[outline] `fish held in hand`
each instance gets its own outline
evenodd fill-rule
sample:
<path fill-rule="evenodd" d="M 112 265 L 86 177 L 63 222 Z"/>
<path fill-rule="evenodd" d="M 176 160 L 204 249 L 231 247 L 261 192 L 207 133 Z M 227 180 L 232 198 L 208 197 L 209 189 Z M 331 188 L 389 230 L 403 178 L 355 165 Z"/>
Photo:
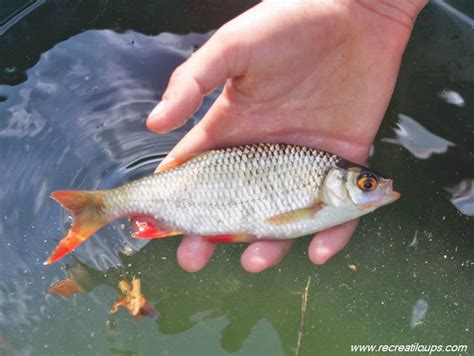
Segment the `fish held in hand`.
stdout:
<path fill-rule="evenodd" d="M 90 192 L 80 191 L 57 191 L 52 193 L 52 197 L 73 215 L 73 224 L 67 235 L 59 243 L 45 264 L 53 263 L 68 254 L 104 225 L 118 218 L 126 216 L 145 216 L 149 219 L 132 219 L 135 229 L 134 237 L 145 238 L 160 238 L 185 234 L 200 235 L 212 242 L 249 242 L 261 239 L 291 239 L 310 234 L 338 225 L 371 212 L 398 199 L 400 194 L 392 190 L 392 181 L 364 167 L 347 161 L 331 153 L 307 147 L 284 144 L 254 144 L 230 148 L 207 151 L 178 164 L 174 163 L 159 173 L 136 180 L 111 190 Z"/>

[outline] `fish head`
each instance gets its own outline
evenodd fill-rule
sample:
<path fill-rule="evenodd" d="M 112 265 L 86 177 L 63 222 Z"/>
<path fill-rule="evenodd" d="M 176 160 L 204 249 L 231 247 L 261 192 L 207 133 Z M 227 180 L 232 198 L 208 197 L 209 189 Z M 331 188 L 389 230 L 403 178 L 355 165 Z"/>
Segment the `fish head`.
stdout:
<path fill-rule="evenodd" d="M 330 170 L 325 180 L 323 187 L 323 202 L 327 205 L 344 208 L 355 209 L 361 212 L 361 215 L 372 211 L 380 207 L 391 203 L 395 201 L 400 197 L 400 193 L 393 190 L 393 181 L 380 175 L 379 174 L 364 167 L 358 166 L 353 166 L 346 168 L 335 167 Z"/>

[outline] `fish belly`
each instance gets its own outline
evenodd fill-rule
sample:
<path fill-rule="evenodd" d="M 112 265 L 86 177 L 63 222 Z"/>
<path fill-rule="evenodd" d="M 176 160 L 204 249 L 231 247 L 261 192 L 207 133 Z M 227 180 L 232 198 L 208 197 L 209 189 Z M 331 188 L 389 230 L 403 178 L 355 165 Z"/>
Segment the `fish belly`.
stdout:
<path fill-rule="evenodd" d="M 117 207 L 117 215 L 147 214 L 153 216 L 164 225 L 191 234 L 207 235 L 231 233 L 245 233 L 267 238 L 284 239 L 292 238 L 308 234 L 327 224 L 327 222 L 307 218 L 285 224 L 271 224 L 266 221 L 274 216 L 296 210 L 312 207 L 318 201 L 324 179 L 329 169 L 334 166 L 338 158 L 325 152 L 307 148 L 286 145 L 258 144 L 223 150 L 206 152 L 177 168 L 132 182 L 116 190 L 113 198 L 109 196 L 108 205 Z"/>

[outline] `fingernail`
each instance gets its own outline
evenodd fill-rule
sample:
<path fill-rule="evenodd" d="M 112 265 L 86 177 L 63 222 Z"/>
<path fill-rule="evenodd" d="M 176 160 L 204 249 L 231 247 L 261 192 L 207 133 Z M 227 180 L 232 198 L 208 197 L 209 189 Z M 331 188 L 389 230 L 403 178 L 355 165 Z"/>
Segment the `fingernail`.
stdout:
<path fill-rule="evenodd" d="M 260 272 L 268 268 L 268 262 L 265 257 L 262 253 L 261 248 L 258 246 L 253 246 L 255 247 L 250 250 L 249 251 L 249 263 L 248 268 L 247 270 L 254 273 Z"/>
<path fill-rule="evenodd" d="M 155 119 L 159 117 L 163 111 L 165 104 L 165 100 L 161 100 L 155 107 L 148 116 L 148 119 Z"/>
<path fill-rule="evenodd" d="M 167 155 L 160 163 L 160 165 L 162 165 L 166 164 L 175 160 L 175 158 L 170 155 Z"/>
<path fill-rule="evenodd" d="M 163 166 L 173 161 L 175 161 L 175 158 L 169 155 L 168 155 L 160 162 L 155 172 L 160 172 Z"/>

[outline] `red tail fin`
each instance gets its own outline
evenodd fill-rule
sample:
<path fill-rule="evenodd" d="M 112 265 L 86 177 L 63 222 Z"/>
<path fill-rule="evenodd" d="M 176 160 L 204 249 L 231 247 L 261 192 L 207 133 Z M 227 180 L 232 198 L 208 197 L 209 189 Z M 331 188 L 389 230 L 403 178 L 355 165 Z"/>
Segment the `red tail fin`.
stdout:
<path fill-rule="evenodd" d="M 71 213 L 73 219 L 73 223 L 68 233 L 59 243 L 54 250 L 51 255 L 44 263 L 46 265 L 56 262 L 72 251 L 104 225 L 109 222 L 108 218 L 104 212 L 103 197 L 104 192 L 99 191 L 95 192 L 75 191 L 56 191 L 50 196 Z"/>

